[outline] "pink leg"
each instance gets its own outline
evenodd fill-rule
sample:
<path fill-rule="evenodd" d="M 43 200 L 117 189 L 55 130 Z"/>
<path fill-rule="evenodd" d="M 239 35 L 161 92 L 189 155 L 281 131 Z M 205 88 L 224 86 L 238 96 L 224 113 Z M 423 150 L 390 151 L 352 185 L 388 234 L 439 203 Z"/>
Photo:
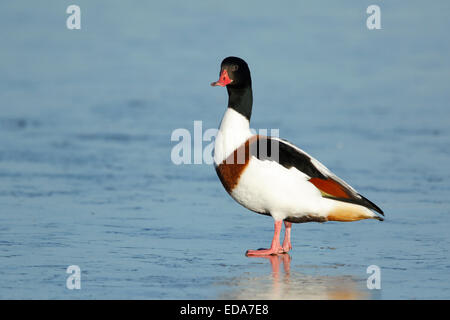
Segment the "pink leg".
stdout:
<path fill-rule="evenodd" d="M 254 256 L 269 255 L 283 253 L 283 249 L 280 245 L 279 239 L 282 226 L 282 222 L 281 220 L 279 221 L 275 221 L 275 226 L 274 237 L 273 237 L 270 249 L 248 250 L 245 255 L 251 256 L 249 255 Z"/>
<path fill-rule="evenodd" d="M 282 245 L 283 251 L 287 253 L 288 251 L 292 249 L 292 246 L 290 240 L 291 229 L 292 223 L 290 222 L 285 221 L 284 223 L 285 227 L 285 233 L 284 240 Z"/>

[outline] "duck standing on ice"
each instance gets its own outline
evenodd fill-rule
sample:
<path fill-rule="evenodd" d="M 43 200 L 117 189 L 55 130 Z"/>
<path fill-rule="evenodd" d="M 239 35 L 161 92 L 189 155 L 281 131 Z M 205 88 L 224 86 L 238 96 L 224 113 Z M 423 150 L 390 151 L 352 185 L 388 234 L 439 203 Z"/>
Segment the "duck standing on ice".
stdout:
<path fill-rule="evenodd" d="M 338 221 L 355 221 L 365 219 L 384 220 L 377 213 L 384 215 L 382 210 L 329 170 L 318 161 L 291 143 L 278 138 L 251 134 L 250 123 L 252 108 L 252 87 L 249 67 L 245 61 L 236 57 L 228 57 L 222 61 L 219 80 L 210 84 L 214 86 L 226 86 L 229 98 L 228 107 L 221 122 L 220 129 L 215 141 L 214 160 L 216 171 L 226 191 L 239 203 L 248 209 L 261 214 L 273 216 L 275 229 L 270 249 L 248 250 L 246 254 L 254 256 L 285 253 L 292 249 L 290 238 L 292 223 Z M 285 226 L 285 234 L 283 244 L 279 240 L 283 222 Z"/>

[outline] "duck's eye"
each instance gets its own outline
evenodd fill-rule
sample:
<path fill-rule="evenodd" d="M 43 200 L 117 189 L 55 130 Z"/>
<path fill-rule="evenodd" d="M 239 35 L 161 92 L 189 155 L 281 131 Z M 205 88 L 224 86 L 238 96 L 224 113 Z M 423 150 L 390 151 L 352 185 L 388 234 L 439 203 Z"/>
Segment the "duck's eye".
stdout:
<path fill-rule="evenodd" d="M 231 67 L 231 71 L 237 71 L 239 67 L 237 66 L 239 65 L 234 65 L 232 66 Z"/>

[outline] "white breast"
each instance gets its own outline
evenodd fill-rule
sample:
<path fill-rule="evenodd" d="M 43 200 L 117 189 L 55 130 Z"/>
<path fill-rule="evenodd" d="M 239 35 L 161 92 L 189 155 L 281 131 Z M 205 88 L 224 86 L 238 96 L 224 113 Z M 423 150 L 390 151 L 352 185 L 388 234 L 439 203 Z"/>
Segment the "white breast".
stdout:
<path fill-rule="evenodd" d="M 214 161 L 217 166 L 224 161 L 237 148 L 248 140 L 252 135 L 249 126 L 249 121 L 242 115 L 233 109 L 228 107 L 223 118 L 215 141 L 214 156 Z"/>

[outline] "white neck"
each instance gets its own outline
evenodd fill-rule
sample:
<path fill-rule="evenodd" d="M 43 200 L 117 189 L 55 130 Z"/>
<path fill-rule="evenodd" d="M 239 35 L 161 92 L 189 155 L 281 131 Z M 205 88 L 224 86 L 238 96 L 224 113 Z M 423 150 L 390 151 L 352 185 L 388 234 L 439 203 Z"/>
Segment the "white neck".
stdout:
<path fill-rule="evenodd" d="M 247 141 L 252 135 L 250 128 L 248 119 L 246 118 L 238 112 L 231 108 L 228 107 L 222 119 L 218 134 L 215 140 L 214 159 L 215 164 L 218 165 L 224 161 L 234 150 Z"/>

